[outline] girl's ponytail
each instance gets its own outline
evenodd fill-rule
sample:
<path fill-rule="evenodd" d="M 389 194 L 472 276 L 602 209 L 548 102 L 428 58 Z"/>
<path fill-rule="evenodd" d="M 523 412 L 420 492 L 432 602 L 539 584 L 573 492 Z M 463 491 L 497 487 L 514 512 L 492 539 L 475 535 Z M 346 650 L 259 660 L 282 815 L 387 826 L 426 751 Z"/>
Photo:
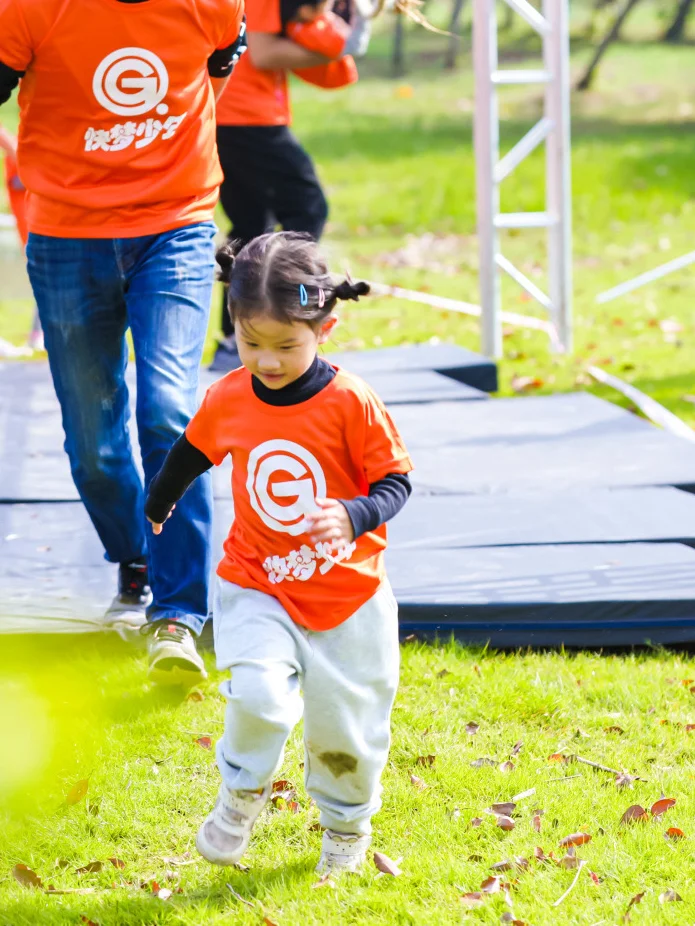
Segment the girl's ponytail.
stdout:
<path fill-rule="evenodd" d="M 228 285 L 230 284 L 233 274 L 236 258 L 243 246 L 243 242 L 239 240 L 233 240 L 228 242 L 216 252 L 216 261 L 219 266 L 218 280 Z"/>
<path fill-rule="evenodd" d="M 369 284 L 363 281 L 354 282 L 348 279 L 346 279 L 334 288 L 334 295 L 336 299 L 344 301 L 352 300 L 358 302 L 360 296 L 366 295 L 370 292 L 370 288 Z"/>

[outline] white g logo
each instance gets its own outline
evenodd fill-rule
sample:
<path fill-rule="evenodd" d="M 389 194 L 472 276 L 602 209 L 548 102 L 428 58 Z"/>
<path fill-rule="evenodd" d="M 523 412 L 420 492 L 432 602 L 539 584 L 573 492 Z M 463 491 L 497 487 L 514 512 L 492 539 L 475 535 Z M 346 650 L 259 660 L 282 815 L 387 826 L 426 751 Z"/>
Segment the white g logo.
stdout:
<path fill-rule="evenodd" d="M 276 439 L 265 442 L 254 449 L 249 456 L 247 474 L 247 488 L 251 505 L 266 526 L 274 530 L 295 536 L 304 532 L 304 517 L 316 508 L 315 499 L 326 495 L 326 483 L 324 474 L 318 460 L 302 446 L 288 440 Z M 273 476 L 280 472 L 288 474 L 293 478 L 283 481 L 271 482 Z M 281 505 L 271 497 L 270 489 L 276 498 L 295 498 L 290 505 Z"/>
<path fill-rule="evenodd" d="M 155 108 L 158 114 L 163 115 L 168 111 L 168 105 L 160 103 L 167 94 L 169 83 L 168 73 L 160 57 L 145 49 L 134 47 L 128 47 L 113 52 L 104 58 L 95 71 L 92 85 L 94 94 L 98 102 L 109 111 L 120 116 L 135 116 L 143 114 Z"/>

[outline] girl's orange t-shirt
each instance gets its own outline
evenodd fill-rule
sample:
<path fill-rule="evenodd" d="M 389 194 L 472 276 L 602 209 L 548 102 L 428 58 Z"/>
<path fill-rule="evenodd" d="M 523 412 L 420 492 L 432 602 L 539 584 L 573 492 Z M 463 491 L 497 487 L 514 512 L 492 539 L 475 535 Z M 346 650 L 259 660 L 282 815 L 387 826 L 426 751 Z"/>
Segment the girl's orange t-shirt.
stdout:
<path fill-rule="evenodd" d="M 386 525 L 363 535 L 350 544 L 313 543 L 304 530 L 304 516 L 316 510 L 316 498 L 350 499 L 368 493 L 369 485 L 392 473 L 409 473 L 413 465 L 395 424 L 381 401 L 361 379 L 341 369 L 326 387 L 306 402 L 286 407 L 269 406 L 254 395 L 250 372 L 242 368 L 226 375 L 209 389 L 201 407 L 185 430 L 188 440 L 218 466 L 229 453 L 232 458 L 232 492 L 236 517 L 224 545 L 224 554 L 217 571 L 222 578 L 246 588 L 256 589 L 278 598 L 295 622 L 312 630 L 328 630 L 342 623 L 375 593 L 384 576 L 383 553 L 386 546 Z"/>
<path fill-rule="evenodd" d="M 230 46 L 239 35 L 244 0 L 148 0 L 139 4 L 111 0 L 0 0 L 0 62 L 25 74 L 20 84 L 19 174 L 28 191 L 27 204 L 29 231 L 59 237 L 111 238 L 155 234 L 212 218 L 222 177 L 216 150 L 214 97 L 207 69 L 208 58 L 217 50 Z"/>

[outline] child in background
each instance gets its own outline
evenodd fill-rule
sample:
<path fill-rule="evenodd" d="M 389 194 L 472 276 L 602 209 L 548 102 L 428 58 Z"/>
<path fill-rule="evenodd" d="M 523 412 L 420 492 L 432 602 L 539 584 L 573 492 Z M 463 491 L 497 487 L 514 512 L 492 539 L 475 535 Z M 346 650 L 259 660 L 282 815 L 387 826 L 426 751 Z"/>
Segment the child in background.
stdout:
<path fill-rule="evenodd" d="M 305 232 L 319 241 L 328 215 L 328 205 L 311 158 L 290 130 L 289 72 L 293 72 L 305 80 L 315 83 L 317 70 L 338 69 L 343 75 L 343 86 L 358 79 L 352 55 L 364 54 L 369 37 L 369 24 L 355 12 L 348 26 L 343 18 L 326 12 L 327 3 L 298 0 L 246 0 L 248 50 L 236 67 L 233 80 L 217 104 L 217 145 L 224 176 L 219 199 L 232 227 L 230 237 L 245 243 L 280 226 L 283 230 Z M 226 372 L 240 365 L 225 295 L 222 310 L 222 335 L 211 369 Z M 338 42 L 312 41 L 310 25 L 320 22 L 324 37 L 331 33 Z M 324 81 L 321 86 L 341 86 L 340 82 L 329 84 Z"/>
<path fill-rule="evenodd" d="M 28 231 L 26 220 L 26 190 L 19 177 L 16 158 L 17 152 L 17 138 L 0 125 L 0 149 L 5 155 L 5 181 L 6 191 L 11 210 L 14 216 L 19 237 L 23 248 L 27 247 Z M 28 346 L 34 350 L 44 350 L 43 337 L 37 311 L 35 310 L 32 328 L 28 338 Z"/>
<path fill-rule="evenodd" d="M 229 289 L 229 309 L 237 334 L 242 367 L 216 381 L 151 485 L 145 511 L 157 534 L 195 476 L 231 455 L 235 518 L 219 565 L 214 610 L 215 647 L 218 669 L 231 669 L 231 680 L 221 686 L 227 701 L 225 729 L 216 751 L 222 782 L 215 806 L 198 832 L 197 848 L 212 864 L 233 865 L 248 847 L 252 827 L 270 795 L 288 737 L 304 712 L 306 790 L 318 806 L 324 831 L 319 870 L 358 870 L 370 845 L 371 819 L 380 807 L 380 779 L 389 751 L 391 710 L 398 683 L 399 652 L 396 602 L 384 571 L 385 522 L 401 509 L 410 494 L 411 461 L 395 426 L 381 401 L 363 381 L 317 356 L 318 347 L 328 339 L 337 321 L 333 310 L 339 300 L 355 299 L 369 291 L 367 283 L 333 282 L 315 244 L 307 235 L 283 232 L 263 235 L 241 249 L 229 244 L 217 256 Z"/>

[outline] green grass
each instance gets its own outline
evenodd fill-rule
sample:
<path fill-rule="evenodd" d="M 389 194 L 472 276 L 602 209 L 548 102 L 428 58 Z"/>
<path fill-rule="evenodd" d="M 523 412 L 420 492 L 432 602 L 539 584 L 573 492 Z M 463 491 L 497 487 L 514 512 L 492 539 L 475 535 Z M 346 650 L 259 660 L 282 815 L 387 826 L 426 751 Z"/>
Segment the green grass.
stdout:
<path fill-rule="evenodd" d="M 82 916 L 102 926 L 261 924 L 264 916 L 279 926 L 313 926 L 317 924 L 494 924 L 506 908 L 502 894 L 489 897 L 480 909 L 464 910 L 460 894 L 477 890 L 496 862 L 516 856 L 532 859 L 529 871 L 509 875 L 515 915 L 530 925 L 618 923 L 632 895 L 647 891 L 632 923 L 691 923 L 695 917 L 694 738 L 684 727 L 695 720 L 693 695 L 682 681 L 695 676 L 692 658 L 656 651 L 640 655 L 494 654 L 445 645 L 404 644 L 402 683 L 395 710 L 393 748 L 384 779 L 384 808 L 375 819 L 374 847 L 401 862 L 402 877 L 379 876 L 374 866 L 332 888 L 312 889 L 321 835 L 309 828 L 316 819 L 302 787 L 300 730 L 293 736 L 281 774 L 299 786 L 301 811 L 267 811 L 256 828 L 245 871 L 218 869 L 197 858 L 193 845 L 196 829 L 215 797 L 218 781 L 212 753 L 196 744 L 196 735 L 220 736 L 224 708 L 215 671 L 202 689 L 204 701 L 184 701 L 145 685 L 145 656 L 99 639 L 3 640 L 4 671 L 0 691 L 0 727 L 5 748 L 0 778 L 0 923 L 21 926 L 79 924 Z M 532 860 L 536 845 L 561 858 L 560 838 L 585 830 L 593 839 L 576 853 L 602 881 L 596 885 L 585 870 L 561 908 L 551 906 L 570 885 L 575 872 Z M 582 765 L 548 763 L 548 756 L 559 750 L 644 777 L 630 790 L 619 790 L 610 774 Z M 621 827 L 622 814 L 631 803 L 649 807 L 663 794 L 677 802 L 664 818 Z M 16 883 L 9 872 L 22 862 L 59 890 L 92 889 L 93 893 L 49 895 Z M 533 787 L 536 793 L 518 801 L 513 832 L 503 832 L 483 810 Z M 470 764 L 480 757 L 507 760 L 516 742 L 524 741 L 510 772 Z M 71 807 L 63 800 L 78 780 L 89 778 L 87 796 Z M 151 880 L 181 891 L 165 902 L 151 894 Z M 671 887 L 685 900 L 661 907 L 657 897 Z M 689 838 L 675 843 L 663 838 L 667 827 L 680 827 Z M 75 870 L 96 860 L 106 863 L 102 872 L 75 874 Z M 179 868 L 165 859 L 188 853 L 191 863 Z M 543 810 L 540 834 L 531 826 L 535 810 Z M 418 756 L 435 756 L 433 766 L 417 765 Z M 227 883 L 254 907 L 247 907 L 231 895 Z M 126 866 L 118 871 L 106 860 L 119 857 Z M 411 782 L 411 774 L 427 783 L 421 792 Z M 480 726 L 475 736 L 464 729 L 471 720 Z"/>

